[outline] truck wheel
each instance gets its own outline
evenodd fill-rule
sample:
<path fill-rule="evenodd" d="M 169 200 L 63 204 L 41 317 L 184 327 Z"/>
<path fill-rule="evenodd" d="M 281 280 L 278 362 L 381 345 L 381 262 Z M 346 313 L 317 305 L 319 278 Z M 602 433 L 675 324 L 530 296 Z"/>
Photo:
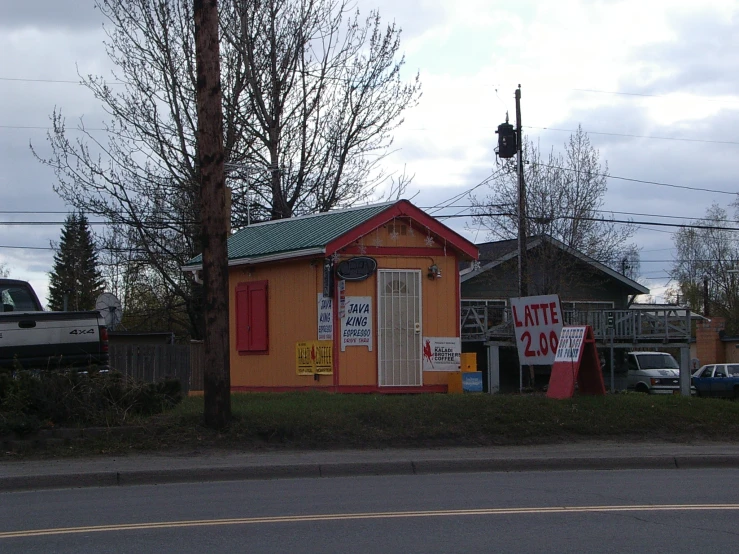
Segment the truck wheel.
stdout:
<path fill-rule="evenodd" d="M 643 383 L 638 383 L 635 388 L 635 391 L 638 392 L 649 394 L 649 388 Z"/>

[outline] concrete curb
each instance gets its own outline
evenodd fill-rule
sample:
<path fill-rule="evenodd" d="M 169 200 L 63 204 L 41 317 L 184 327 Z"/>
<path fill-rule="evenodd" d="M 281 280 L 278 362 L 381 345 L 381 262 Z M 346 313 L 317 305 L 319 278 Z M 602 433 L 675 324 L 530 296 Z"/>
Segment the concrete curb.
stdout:
<path fill-rule="evenodd" d="M 648 469 L 739 468 L 739 455 L 657 455 L 655 456 L 513 458 L 438 459 L 321 463 L 307 463 L 260 465 L 242 465 L 223 467 L 198 467 L 163 469 L 136 469 L 82 473 L 31 474 L 20 476 L 0 476 L 0 492 L 69 488 L 165 484 L 174 483 L 303 478 L 361 476 L 492 472 Z"/>

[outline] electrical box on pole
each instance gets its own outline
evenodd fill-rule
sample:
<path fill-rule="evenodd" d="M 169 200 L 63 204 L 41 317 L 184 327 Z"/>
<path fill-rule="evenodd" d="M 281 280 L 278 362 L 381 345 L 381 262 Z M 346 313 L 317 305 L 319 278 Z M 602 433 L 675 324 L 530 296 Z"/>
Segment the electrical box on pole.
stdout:
<path fill-rule="evenodd" d="M 515 157 L 518 151 L 516 130 L 513 125 L 509 124 L 506 116 L 506 122 L 499 125 L 496 134 L 498 134 L 498 156 L 501 158 L 507 159 Z"/>

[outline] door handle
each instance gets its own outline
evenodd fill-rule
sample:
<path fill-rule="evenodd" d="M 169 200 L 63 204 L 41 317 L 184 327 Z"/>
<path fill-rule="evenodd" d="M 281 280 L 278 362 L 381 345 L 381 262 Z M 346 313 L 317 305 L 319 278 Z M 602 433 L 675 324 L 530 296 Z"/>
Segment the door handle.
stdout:
<path fill-rule="evenodd" d="M 36 326 L 36 321 L 34 320 L 20 320 L 18 324 L 20 328 L 32 328 Z"/>

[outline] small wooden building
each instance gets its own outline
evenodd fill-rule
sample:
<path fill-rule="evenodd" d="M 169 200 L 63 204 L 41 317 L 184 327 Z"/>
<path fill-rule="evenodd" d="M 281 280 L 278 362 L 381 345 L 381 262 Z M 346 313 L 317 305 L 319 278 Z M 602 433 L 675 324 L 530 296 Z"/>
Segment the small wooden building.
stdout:
<path fill-rule="evenodd" d="M 459 262 L 477 260 L 477 247 L 406 200 L 399 201 L 256 224 L 238 231 L 228 238 L 231 388 L 235 391 L 276 391 L 320 389 L 342 392 L 446 392 L 450 372 L 459 372 L 460 338 L 460 297 Z M 197 273 L 203 266 L 199 256 L 183 269 Z"/>

